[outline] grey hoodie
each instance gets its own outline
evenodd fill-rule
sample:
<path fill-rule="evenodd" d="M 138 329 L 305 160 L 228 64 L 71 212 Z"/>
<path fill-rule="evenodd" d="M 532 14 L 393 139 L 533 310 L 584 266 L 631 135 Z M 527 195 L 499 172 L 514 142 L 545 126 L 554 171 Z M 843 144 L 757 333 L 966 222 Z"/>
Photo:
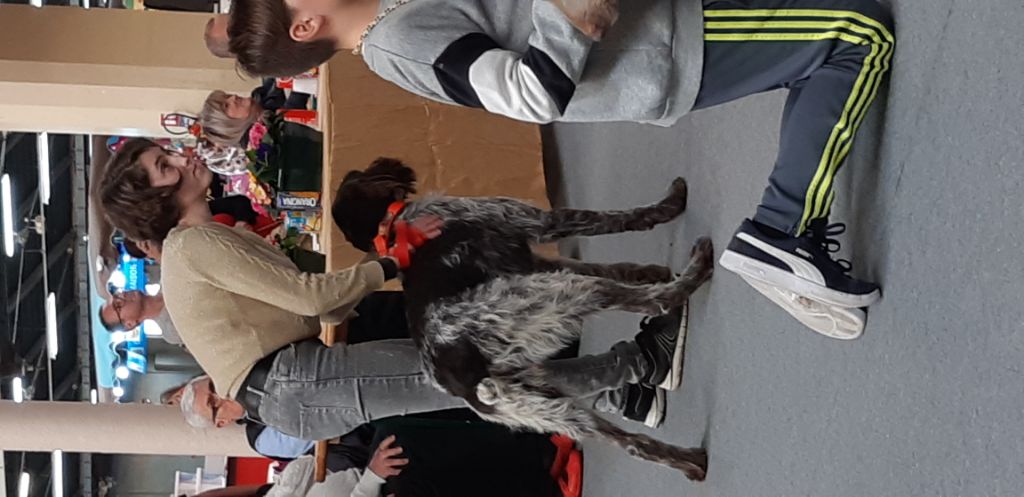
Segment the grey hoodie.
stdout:
<path fill-rule="evenodd" d="M 595 43 L 574 28 L 551 0 L 412 0 L 386 15 L 364 40 L 363 57 L 373 72 L 409 91 L 437 101 L 481 108 L 522 121 L 545 123 L 555 121 L 581 122 L 626 121 L 670 125 L 691 110 L 700 86 L 703 57 L 703 17 L 701 0 L 623 0 L 620 20 L 608 32 L 604 40 Z M 397 0 L 382 0 L 382 11 Z"/>

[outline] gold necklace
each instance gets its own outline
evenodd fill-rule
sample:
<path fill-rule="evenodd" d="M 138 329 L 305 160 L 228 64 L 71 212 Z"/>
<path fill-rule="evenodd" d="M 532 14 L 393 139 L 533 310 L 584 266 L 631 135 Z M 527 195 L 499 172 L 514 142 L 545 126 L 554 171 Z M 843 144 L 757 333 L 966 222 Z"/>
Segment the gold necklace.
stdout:
<path fill-rule="evenodd" d="M 388 7 L 374 18 L 367 26 L 361 35 L 356 46 L 352 52 L 355 55 L 361 55 L 363 44 L 365 39 L 376 26 L 389 14 L 398 8 L 410 2 L 412 0 L 398 0 Z"/>

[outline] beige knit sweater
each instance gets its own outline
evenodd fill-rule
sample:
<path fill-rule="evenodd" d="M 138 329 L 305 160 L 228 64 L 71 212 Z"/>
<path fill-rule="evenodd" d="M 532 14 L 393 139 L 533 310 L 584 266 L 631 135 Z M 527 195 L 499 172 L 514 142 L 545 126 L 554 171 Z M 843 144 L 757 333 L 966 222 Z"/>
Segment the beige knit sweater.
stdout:
<path fill-rule="evenodd" d="M 177 227 L 170 232 L 163 245 L 161 280 L 166 307 L 184 343 L 213 382 L 217 392 L 234 397 L 251 368 L 261 358 L 290 343 L 316 337 L 320 330 L 318 316 L 328 314 L 335 316 L 345 315 L 367 294 L 380 288 L 384 282 L 384 271 L 378 262 L 368 262 L 339 271 L 323 274 L 303 273 L 279 250 L 254 233 L 216 223 L 191 227 Z"/>

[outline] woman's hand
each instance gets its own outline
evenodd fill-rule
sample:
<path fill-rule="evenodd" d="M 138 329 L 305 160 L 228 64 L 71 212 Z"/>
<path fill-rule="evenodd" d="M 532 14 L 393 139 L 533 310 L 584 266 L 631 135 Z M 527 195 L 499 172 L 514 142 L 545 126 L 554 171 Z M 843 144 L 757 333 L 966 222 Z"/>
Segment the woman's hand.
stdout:
<path fill-rule="evenodd" d="M 393 446 L 396 438 L 393 434 L 382 441 L 372 457 L 368 467 L 373 473 L 383 479 L 400 474 L 404 466 L 408 464 L 409 460 L 404 458 L 396 457 L 404 452 L 402 448 L 398 446 Z"/>

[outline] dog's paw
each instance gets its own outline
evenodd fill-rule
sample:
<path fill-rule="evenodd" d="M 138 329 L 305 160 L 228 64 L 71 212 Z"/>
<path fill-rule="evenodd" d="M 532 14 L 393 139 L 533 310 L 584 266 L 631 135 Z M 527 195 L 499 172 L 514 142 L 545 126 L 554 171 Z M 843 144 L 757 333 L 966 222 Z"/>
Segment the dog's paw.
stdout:
<path fill-rule="evenodd" d="M 595 41 L 602 39 L 605 33 L 617 20 L 619 15 L 618 6 L 618 0 L 555 0 L 555 3 L 577 29 Z"/>
<path fill-rule="evenodd" d="M 708 464 L 708 459 L 706 450 L 702 449 L 692 449 L 683 461 L 679 461 L 672 465 L 683 472 L 687 478 L 693 481 L 705 481 Z"/>
<path fill-rule="evenodd" d="M 694 264 L 699 270 L 699 280 L 705 280 L 711 277 L 714 269 L 714 249 L 712 241 L 710 237 L 700 237 L 691 250 L 691 264 Z"/>
<path fill-rule="evenodd" d="M 673 208 L 673 215 L 679 215 L 685 210 L 688 198 L 688 185 L 684 178 L 678 177 L 673 180 L 670 186 L 669 191 L 665 198 L 661 202 L 661 204 Z"/>

